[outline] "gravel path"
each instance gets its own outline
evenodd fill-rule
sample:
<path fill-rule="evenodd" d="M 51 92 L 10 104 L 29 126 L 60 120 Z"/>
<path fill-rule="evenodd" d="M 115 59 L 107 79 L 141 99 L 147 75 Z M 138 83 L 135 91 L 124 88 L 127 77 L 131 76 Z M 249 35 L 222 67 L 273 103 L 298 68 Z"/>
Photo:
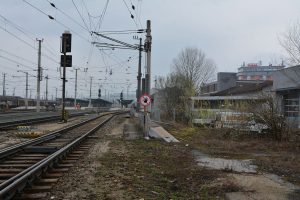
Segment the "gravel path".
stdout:
<path fill-rule="evenodd" d="M 123 134 L 123 129 L 124 123 L 129 119 L 119 116 L 121 117 L 117 117 L 99 130 L 96 134 L 99 138 L 95 145 L 92 146 L 86 153 L 84 157 L 79 160 L 77 165 L 71 168 L 69 172 L 64 175 L 55 186 L 47 198 L 48 199 L 80 200 L 85 199 L 126 199 L 125 195 L 125 191 L 122 190 L 122 185 L 118 184 L 118 180 L 114 179 L 112 174 L 108 175 L 104 177 L 97 175 L 98 168 L 102 165 L 99 159 L 105 153 L 109 151 L 122 151 L 123 154 L 125 150 L 116 148 L 112 149 L 110 148 L 110 144 L 113 139 L 117 138 L 121 138 Z M 107 191 L 111 191 L 112 187 L 114 188 L 112 193 Z"/>

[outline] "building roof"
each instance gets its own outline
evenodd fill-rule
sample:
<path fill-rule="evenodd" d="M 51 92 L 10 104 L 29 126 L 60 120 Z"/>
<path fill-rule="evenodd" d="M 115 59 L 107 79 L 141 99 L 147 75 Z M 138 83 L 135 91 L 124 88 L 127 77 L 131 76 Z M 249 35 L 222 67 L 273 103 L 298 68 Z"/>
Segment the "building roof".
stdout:
<path fill-rule="evenodd" d="M 211 94 L 213 96 L 220 96 L 225 95 L 223 96 L 230 95 L 242 94 L 246 93 L 260 91 L 264 88 L 270 86 L 272 86 L 273 82 L 274 81 L 262 81 L 264 82 L 258 81 L 237 81 L 235 86 L 228 89 L 224 90 Z"/>
<path fill-rule="evenodd" d="M 254 96 L 250 96 L 244 95 L 246 96 L 201 96 L 191 97 L 192 100 L 246 100 L 261 99 L 260 97 Z"/>

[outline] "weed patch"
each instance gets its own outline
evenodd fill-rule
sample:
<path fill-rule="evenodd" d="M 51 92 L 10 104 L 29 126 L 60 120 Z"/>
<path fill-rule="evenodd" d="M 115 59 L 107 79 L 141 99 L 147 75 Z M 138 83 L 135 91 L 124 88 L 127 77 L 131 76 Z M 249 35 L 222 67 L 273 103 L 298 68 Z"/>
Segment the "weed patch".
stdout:
<path fill-rule="evenodd" d="M 219 171 L 203 169 L 197 165 L 189 149 L 182 145 L 178 144 L 169 144 L 154 140 L 149 141 L 141 140 L 128 141 L 116 140 L 110 144 L 114 150 L 121 145 L 125 146 L 126 152 L 122 153 L 119 151 L 110 151 L 100 158 L 102 165 L 99 169 L 97 175 L 99 177 L 104 177 L 118 180 L 124 187 L 129 199 L 143 198 L 146 199 L 215 199 L 223 197 L 226 190 L 237 190 L 226 186 L 215 184 L 217 178 L 221 176 Z"/>

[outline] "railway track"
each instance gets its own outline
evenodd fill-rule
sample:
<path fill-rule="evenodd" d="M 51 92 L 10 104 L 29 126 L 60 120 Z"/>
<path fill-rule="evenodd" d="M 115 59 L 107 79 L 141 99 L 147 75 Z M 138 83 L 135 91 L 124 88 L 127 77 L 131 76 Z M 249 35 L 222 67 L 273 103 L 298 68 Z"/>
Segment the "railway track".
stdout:
<path fill-rule="evenodd" d="M 46 116 L 42 117 L 25 119 L 21 119 L 4 122 L 0 122 L 0 130 L 5 130 L 14 128 L 21 125 L 28 125 L 40 123 L 53 121 L 57 121 L 61 119 L 60 115 L 53 115 L 51 116 Z M 72 113 L 68 116 L 70 117 L 72 117 L 81 116 L 86 114 L 89 112 L 82 112 L 78 113 Z"/>
<path fill-rule="evenodd" d="M 90 146 L 96 138 L 91 135 L 115 116 L 121 114 L 121 112 L 116 112 L 114 113 L 108 113 L 92 119 L 90 119 L 72 126 L 46 135 L 42 137 L 9 147 L 0 151 L 0 199 L 6 200 L 11 199 L 40 199 L 46 197 L 47 193 L 58 180 L 76 161 Z"/>

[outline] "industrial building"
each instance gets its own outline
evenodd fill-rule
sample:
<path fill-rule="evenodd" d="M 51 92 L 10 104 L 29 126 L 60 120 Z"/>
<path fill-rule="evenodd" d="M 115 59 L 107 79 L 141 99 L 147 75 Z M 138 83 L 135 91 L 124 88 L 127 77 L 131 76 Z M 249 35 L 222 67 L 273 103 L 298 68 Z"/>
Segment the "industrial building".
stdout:
<path fill-rule="evenodd" d="M 272 71 L 270 67 L 269 75 L 267 70 L 262 70 L 260 75 L 258 68 L 265 69 L 268 67 L 264 66 L 247 66 L 239 68 L 239 70 L 244 69 L 242 70 L 256 68 L 255 74 L 252 70 L 247 71 L 248 75 L 251 74 L 251 80 L 244 80 L 240 78 L 246 74 L 240 73 L 219 72 L 217 76 L 217 81 L 202 86 L 200 95 L 196 97 L 191 97 L 191 105 L 193 112 L 199 111 L 199 108 L 203 110 L 218 111 L 229 110 L 234 111 L 235 107 L 241 103 L 249 100 L 258 101 L 264 96 L 261 94 L 268 94 L 273 95 L 279 106 L 280 112 L 279 114 L 284 116 L 296 127 L 300 128 L 300 85 L 300 65 L 286 68 L 282 66 L 273 66 Z M 224 108 L 225 102 L 231 106 L 225 106 Z M 265 81 L 263 77 L 267 77 Z M 253 78 L 254 75 L 257 78 Z M 258 78 L 259 75 L 262 78 Z"/>

